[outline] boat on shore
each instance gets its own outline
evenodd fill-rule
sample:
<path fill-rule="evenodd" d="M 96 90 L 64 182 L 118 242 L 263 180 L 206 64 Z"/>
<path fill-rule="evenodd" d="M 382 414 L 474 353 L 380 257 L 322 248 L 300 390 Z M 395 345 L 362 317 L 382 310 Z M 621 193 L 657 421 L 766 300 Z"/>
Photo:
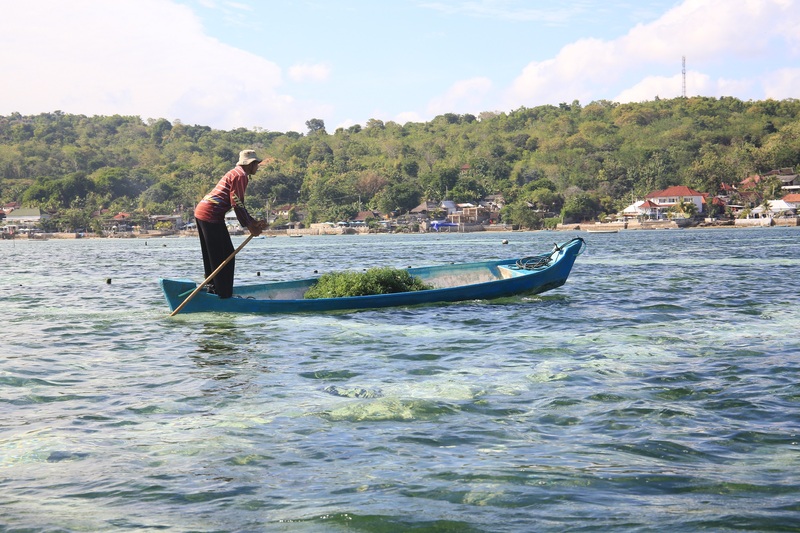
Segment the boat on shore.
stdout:
<path fill-rule="evenodd" d="M 540 255 L 504 260 L 440 265 L 407 269 L 408 273 L 433 288 L 424 290 L 360 296 L 308 299 L 304 298 L 305 293 L 318 281 L 318 277 L 299 280 L 236 286 L 232 298 L 221 299 L 215 295 L 200 291 L 183 307 L 182 312 L 211 312 L 267 314 L 344 311 L 487 299 L 536 294 L 557 288 L 565 284 L 577 257 L 586 245 L 582 238 L 577 237 L 560 245 L 556 244 L 552 251 Z M 197 283 L 191 280 L 171 279 L 160 279 L 160 284 L 170 309 L 174 312 L 197 288 Z"/>

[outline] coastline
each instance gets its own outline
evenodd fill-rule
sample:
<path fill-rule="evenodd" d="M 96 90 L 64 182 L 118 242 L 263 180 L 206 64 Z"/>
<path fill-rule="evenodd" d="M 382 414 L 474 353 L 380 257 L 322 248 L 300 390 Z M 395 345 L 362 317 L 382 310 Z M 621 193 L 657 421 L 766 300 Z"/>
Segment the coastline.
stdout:
<path fill-rule="evenodd" d="M 782 217 L 776 218 L 741 219 L 721 221 L 717 220 L 694 221 L 687 219 L 648 221 L 609 222 L 608 223 L 594 222 L 570 224 L 558 224 L 556 231 L 575 231 L 600 232 L 650 230 L 681 229 L 733 229 L 763 227 L 800 227 L 800 217 Z"/>
<path fill-rule="evenodd" d="M 783 218 L 739 219 L 731 221 L 691 221 L 687 220 L 679 222 L 674 220 L 613 222 L 588 222 L 568 224 L 560 224 L 554 229 L 539 229 L 535 230 L 521 229 L 508 226 L 465 226 L 456 231 L 426 231 L 418 233 L 437 235 L 442 233 L 509 232 L 579 231 L 590 233 L 617 233 L 625 231 L 667 230 L 682 229 L 732 229 L 782 227 L 800 227 L 800 217 L 781 217 Z M 126 233 L 111 235 L 82 234 L 60 232 L 52 233 L 38 233 L 31 236 L 15 236 L 10 239 L 4 236 L 4 240 L 22 240 L 39 241 L 53 239 L 145 239 L 168 238 L 197 238 L 197 230 L 180 230 L 139 233 Z M 268 238 L 329 235 L 366 235 L 389 234 L 392 232 L 372 232 L 351 228 L 330 228 L 323 230 L 319 228 L 285 230 L 267 230 L 262 235 Z M 244 235 L 240 232 L 231 235 Z"/>

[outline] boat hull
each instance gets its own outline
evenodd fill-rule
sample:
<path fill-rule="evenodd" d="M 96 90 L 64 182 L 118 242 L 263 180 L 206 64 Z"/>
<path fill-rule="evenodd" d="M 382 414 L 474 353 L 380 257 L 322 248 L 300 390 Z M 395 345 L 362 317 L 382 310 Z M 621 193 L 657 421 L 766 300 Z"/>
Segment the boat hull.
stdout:
<path fill-rule="evenodd" d="M 223 299 L 202 291 L 184 306 L 181 312 L 213 312 L 265 314 L 342 311 L 405 306 L 498 298 L 541 293 L 561 286 L 566 282 L 576 258 L 584 246 L 584 239 L 576 238 L 556 248 L 552 253 L 537 257 L 551 256 L 547 265 L 534 268 L 522 268 L 518 266 L 518 259 L 434 266 L 408 269 L 409 273 L 434 286 L 428 290 L 364 296 L 333 298 L 305 299 L 301 296 L 318 278 L 235 287 L 233 298 Z M 161 279 L 160 284 L 171 310 L 176 309 L 198 286 L 193 280 Z"/>

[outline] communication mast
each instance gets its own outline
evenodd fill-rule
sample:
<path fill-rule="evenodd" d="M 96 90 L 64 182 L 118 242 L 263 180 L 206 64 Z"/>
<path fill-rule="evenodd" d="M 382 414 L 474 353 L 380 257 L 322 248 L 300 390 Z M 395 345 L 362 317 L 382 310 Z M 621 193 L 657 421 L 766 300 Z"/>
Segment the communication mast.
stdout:
<path fill-rule="evenodd" d="M 682 56 L 682 94 L 683 98 L 686 98 L 686 60 L 685 56 Z"/>

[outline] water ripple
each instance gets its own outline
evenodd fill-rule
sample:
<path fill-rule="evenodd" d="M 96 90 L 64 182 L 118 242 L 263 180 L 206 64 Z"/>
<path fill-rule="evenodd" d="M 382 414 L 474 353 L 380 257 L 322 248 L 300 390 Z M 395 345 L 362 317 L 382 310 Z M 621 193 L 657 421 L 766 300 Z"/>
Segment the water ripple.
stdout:
<path fill-rule="evenodd" d="M 169 317 L 155 280 L 162 275 L 197 278 L 201 275 L 196 239 L 168 239 L 147 245 L 139 239 L 0 243 L 8 263 L 0 290 L 4 305 L 3 360 L 0 377 L 0 514 L 8 531 L 103 531 L 119 529 L 181 531 L 564 531 L 569 530 L 784 531 L 799 523 L 800 409 L 800 297 L 790 288 L 800 284 L 800 251 L 797 228 L 754 231 L 623 232 L 590 240 L 566 286 L 542 295 L 484 302 L 339 314 L 267 317 L 206 313 Z M 552 246 L 553 232 L 508 233 L 509 245 L 488 234 L 331 237 L 253 241 L 237 258 L 237 284 L 262 279 L 291 279 L 304 270 L 334 270 L 375 261 L 391 266 L 529 254 Z"/>

